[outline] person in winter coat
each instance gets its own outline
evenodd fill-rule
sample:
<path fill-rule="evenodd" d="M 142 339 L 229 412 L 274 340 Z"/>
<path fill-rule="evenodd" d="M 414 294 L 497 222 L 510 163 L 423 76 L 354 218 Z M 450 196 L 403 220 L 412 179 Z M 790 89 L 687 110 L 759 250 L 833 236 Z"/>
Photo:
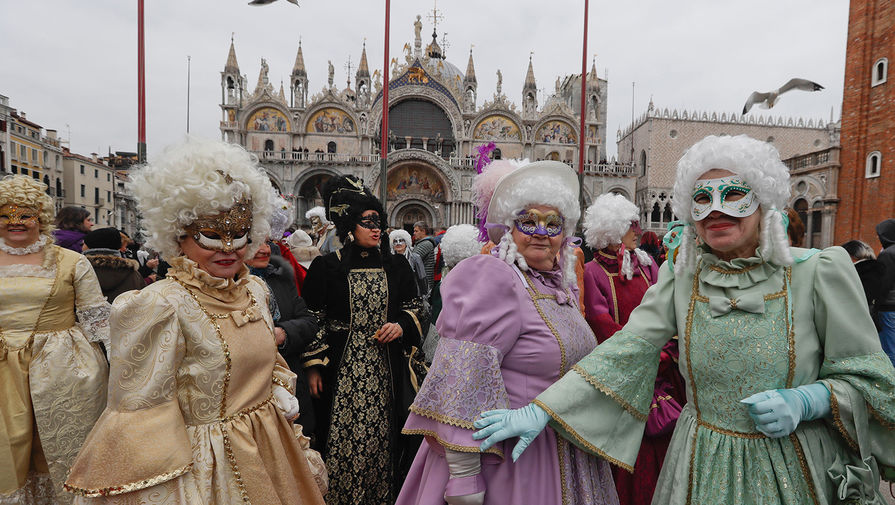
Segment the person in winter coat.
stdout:
<path fill-rule="evenodd" d="M 389 241 L 392 254 L 404 255 L 407 259 L 415 275 L 419 296 L 428 297 L 429 291 L 426 268 L 421 257 L 410 249 L 411 239 L 410 235 L 406 230 L 400 229 L 392 231 L 389 235 Z"/>
<path fill-rule="evenodd" d="M 117 296 L 127 291 L 142 289 L 146 284 L 138 271 L 139 265 L 136 260 L 124 258 L 120 252 L 121 244 L 121 236 L 118 230 L 114 228 L 103 228 L 92 231 L 84 236 L 83 242 L 87 248 L 83 253 L 93 267 L 99 281 L 102 292 L 110 304 Z"/>
<path fill-rule="evenodd" d="M 81 207 L 71 206 L 66 206 L 57 213 L 55 220 L 55 225 L 56 229 L 52 232 L 56 245 L 80 253 L 83 251 L 83 240 L 85 235 L 90 232 L 94 224 L 93 219 L 89 211 Z"/>
<path fill-rule="evenodd" d="M 878 302 L 878 319 L 881 329 L 879 334 L 883 349 L 891 361 L 895 364 L 895 218 L 883 221 L 877 225 L 876 230 L 883 249 L 876 258 L 885 265 L 887 271 L 885 284 L 886 290 Z"/>
<path fill-rule="evenodd" d="M 886 284 L 886 268 L 884 264 L 877 260 L 871 247 L 867 244 L 858 240 L 852 240 L 841 245 L 849 254 L 861 281 L 867 300 L 869 311 L 879 331 L 880 328 L 878 313 L 878 306 L 881 300 L 888 292 Z"/>
<path fill-rule="evenodd" d="M 271 254 L 271 246 L 265 242 L 252 258 L 244 261 L 250 269 L 250 273 L 263 279 L 271 291 L 271 301 L 274 323 L 274 333 L 279 351 L 292 371 L 297 375 L 296 386 L 296 396 L 299 400 L 300 412 L 295 422 L 302 426 L 304 434 L 314 439 L 316 427 L 314 412 L 307 383 L 303 369 L 301 356 L 307 343 L 315 337 L 318 331 L 316 319 L 308 312 L 306 303 L 298 294 L 294 280 L 294 271 L 284 258 Z"/>

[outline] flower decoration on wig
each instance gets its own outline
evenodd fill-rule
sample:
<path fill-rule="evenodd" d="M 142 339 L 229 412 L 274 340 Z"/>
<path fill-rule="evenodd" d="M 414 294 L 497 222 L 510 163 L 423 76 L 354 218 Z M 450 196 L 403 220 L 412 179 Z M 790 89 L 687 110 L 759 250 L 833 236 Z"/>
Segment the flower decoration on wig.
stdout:
<path fill-rule="evenodd" d="M 785 208 L 790 197 L 789 172 L 781 161 L 778 150 L 770 144 L 743 135 L 733 136 L 708 136 L 690 147 L 678 162 L 676 178 L 673 191 L 672 210 L 682 221 L 676 223 L 674 244 L 680 243 L 677 255 L 669 254 L 670 258 L 674 257 L 674 271 L 680 273 L 683 269 L 695 267 L 697 238 L 692 224 L 715 210 L 736 217 L 744 217 L 761 210 L 759 252 L 764 259 L 779 265 L 788 265 L 793 263 L 786 231 Z M 700 176 L 712 169 L 725 169 L 736 175 L 710 180 L 699 180 Z M 725 196 L 733 190 L 743 196 L 734 203 L 725 200 Z"/>
<path fill-rule="evenodd" d="M 564 241 L 560 256 L 565 284 L 570 285 L 576 282 L 574 267 L 576 257 L 570 250 L 576 246 L 572 235 L 580 217 L 578 180 L 573 170 L 566 164 L 556 161 L 541 161 L 530 163 L 526 160 L 496 160 L 487 166 L 483 173 L 477 176 L 473 186 L 477 206 L 481 239 L 489 239 L 497 245 L 492 252 L 510 265 L 515 264 L 522 270 L 527 270 L 528 266 L 524 258 L 518 251 L 510 230 L 515 226 L 521 212 L 538 205 L 554 207 L 559 213 Z M 547 219 L 536 219 L 535 228 L 542 225 L 547 234 L 553 233 L 548 228 L 558 226 Z"/>
<path fill-rule="evenodd" d="M 587 209 L 583 223 L 585 240 L 590 247 L 596 250 L 600 250 L 612 245 L 621 244 L 618 253 L 621 257 L 620 269 L 625 278 L 629 280 L 633 277 L 633 269 L 629 251 L 622 245 L 622 239 L 632 226 L 639 232 L 639 208 L 622 195 L 609 193 L 598 196 Z M 652 265 L 652 259 L 649 254 L 637 247 L 633 252 L 642 265 Z"/>
<path fill-rule="evenodd" d="M 368 210 L 375 210 L 379 216 L 379 228 L 384 231 L 387 226 L 386 214 L 379 200 L 363 185 L 363 181 L 353 176 L 335 176 L 331 178 L 323 185 L 321 193 L 326 207 L 326 218 L 335 224 L 337 235 L 344 245 L 348 243 L 349 235 L 362 220 L 361 215 Z"/>
<path fill-rule="evenodd" d="M 250 257 L 270 234 L 270 218 L 274 207 L 272 186 L 267 176 L 257 164 L 257 158 L 238 145 L 189 137 L 185 142 L 169 147 L 156 159 L 141 168 L 131 177 L 130 188 L 137 201 L 138 208 L 143 216 L 143 224 L 148 246 L 160 252 L 163 257 L 172 258 L 182 254 L 178 242 L 190 234 L 200 246 L 211 249 L 234 250 L 247 245 L 246 255 Z"/>
<path fill-rule="evenodd" d="M 12 219 L 32 218 L 36 217 L 41 235 L 45 237 L 51 244 L 54 218 L 54 201 L 46 192 L 47 186 L 41 182 L 25 175 L 11 175 L 0 179 L 0 209 Z"/>

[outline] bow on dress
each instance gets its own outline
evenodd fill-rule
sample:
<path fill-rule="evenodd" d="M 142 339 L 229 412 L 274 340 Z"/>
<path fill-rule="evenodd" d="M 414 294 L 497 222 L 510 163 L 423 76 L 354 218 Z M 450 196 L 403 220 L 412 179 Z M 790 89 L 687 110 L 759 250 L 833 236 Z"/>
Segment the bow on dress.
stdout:
<path fill-rule="evenodd" d="M 230 312 L 230 315 L 237 327 L 241 327 L 250 322 L 256 321 L 262 318 L 262 314 L 258 306 L 253 305 L 243 310 L 235 310 Z"/>
<path fill-rule="evenodd" d="M 744 294 L 736 298 L 728 298 L 721 296 L 709 296 L 709 306 L 712 317 L 718 317 L 726 314 L 735 309 L 753 313 L 764 313 L 765 309 L 765 305 L 764 296 L 759 293 L 753 293 L 751 294 Z"/>

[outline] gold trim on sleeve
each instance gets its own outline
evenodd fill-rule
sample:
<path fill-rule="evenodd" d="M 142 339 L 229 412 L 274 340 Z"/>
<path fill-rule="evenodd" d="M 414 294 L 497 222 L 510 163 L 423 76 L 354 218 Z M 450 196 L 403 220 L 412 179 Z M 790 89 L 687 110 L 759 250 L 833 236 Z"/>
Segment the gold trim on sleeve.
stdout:
<path fill-rule="evenodd" d="M 883 418 L 881 414 L 876 410 L 873 407 L 868 401 L 866 405 L 869 412 L 882 426 L 890 430 L 895 431 L 895 422 L 890 421 Z"/>
<path fill-rule="evenodd" d="M 178 469 L 136 482 L 115 486 L 93 489 L 88 489 L 82 488 L 65 483 L 63 486 L 65 490 L 74 494 L 85 497 L 94 498 L 108 496 L 113 496 L 128 493 L 144 489 L 163 483 L 178 477 L 191 470 L 193 463 L 191 462 L 186 465 Z"/>
<path fill-rule="evenodd" d="M 474 430 L 475 428 L 472 422 L 462 419 L 443 415 L 427 409 L 421 409 L 414 404 L 410 406 L 409 410 L 415 414 L 444 424 L 466 429 Z"/>
<path fill-rule="evenodd" d="M 630 414 L 637 419 L 641 421 L 646 422 L 648 415 L 640 412 L 632 405 L 626 401 L 619 395 L 607 386 L 586 372 L 583 368 L 576 364 L 577 365 L 573 365 L 572 370 L 580 375 L 588 383 L 601 392 L 608 396 L 626 410 Z"/>
<path fill-rule="evenodd" d="M 847 431 L 841 419 L 841 415 L 837 398 L 831 387 L 830 390 L 830 396 L 831 412 L 833 416 L 834 423 L 840 433 L 848 444 L 855 452 L 859 452 L 859 448 L 857 442 L 853 439 Z"/>
<path fill-rule="evenodd" d="M 441 445 L 445 448 L 459 452 L 469 453 L 494 454 L 504 459 L 504 455 L 502 451 L 494 446 L 482 452 L 478 446 L 472 447 L 453 444 L 445 441 L 433 431 L 420 429 L 402 429 L 401 433 L 407 435 L 421 435 L 431 437 L 437 441 Z"/>
<path fill-rule="evenodd" d="M 282 387 L 288 392 L 294 396 L 297 392 L 291 388 L 287 383 L 278 377 L 274 376 L 272 378 L 272 383 Z"/>
<path fill-rule="evenodd" d="M 814 505 L 819 505 L 819 503 L 811 474 L 803 450 L 796 434 L 794 432 L 789 435 L 790 440 L 793 445 L 799 461 L 800 467 Z"/>
<path fill-rule="evenodd" d="M 585 440 L 569 425 L 563 420 L 551 409 L 539 400 L 536 399 L 531 402 L 542 408 L 552 417 L 553 421 L 560 425 L 569 435 L 573 437 L 576 443 L 587 450 L 599 456 L 607 461 L 620 467 L 633 474 L 633 466 L 624 463 L 610 456 L 600 449 Z"/>
<path fill-rule="evenodd" d="M 323 359 L 313 359 L 303 362 L 303 368 L 308 368 L 314 366 L 327 366 L 330 361 L 328 357 L 324 357 Z"/>

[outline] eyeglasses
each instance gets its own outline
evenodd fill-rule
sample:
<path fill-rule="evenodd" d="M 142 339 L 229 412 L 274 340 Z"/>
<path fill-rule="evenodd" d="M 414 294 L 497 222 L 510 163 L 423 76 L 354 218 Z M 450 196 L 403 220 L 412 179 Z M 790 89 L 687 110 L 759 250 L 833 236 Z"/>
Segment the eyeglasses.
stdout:
<path fill-rule="evenodd" d="M 543 213 L 535 209 L 529 209 L 521 211 L 515 220 L 515 225 L 517 230 L 526 235 L 544 235 L 550 237 L 554 237 L 563 233 L 564 225 L 564 217 L 555 211 L 550 211 Z"/>

